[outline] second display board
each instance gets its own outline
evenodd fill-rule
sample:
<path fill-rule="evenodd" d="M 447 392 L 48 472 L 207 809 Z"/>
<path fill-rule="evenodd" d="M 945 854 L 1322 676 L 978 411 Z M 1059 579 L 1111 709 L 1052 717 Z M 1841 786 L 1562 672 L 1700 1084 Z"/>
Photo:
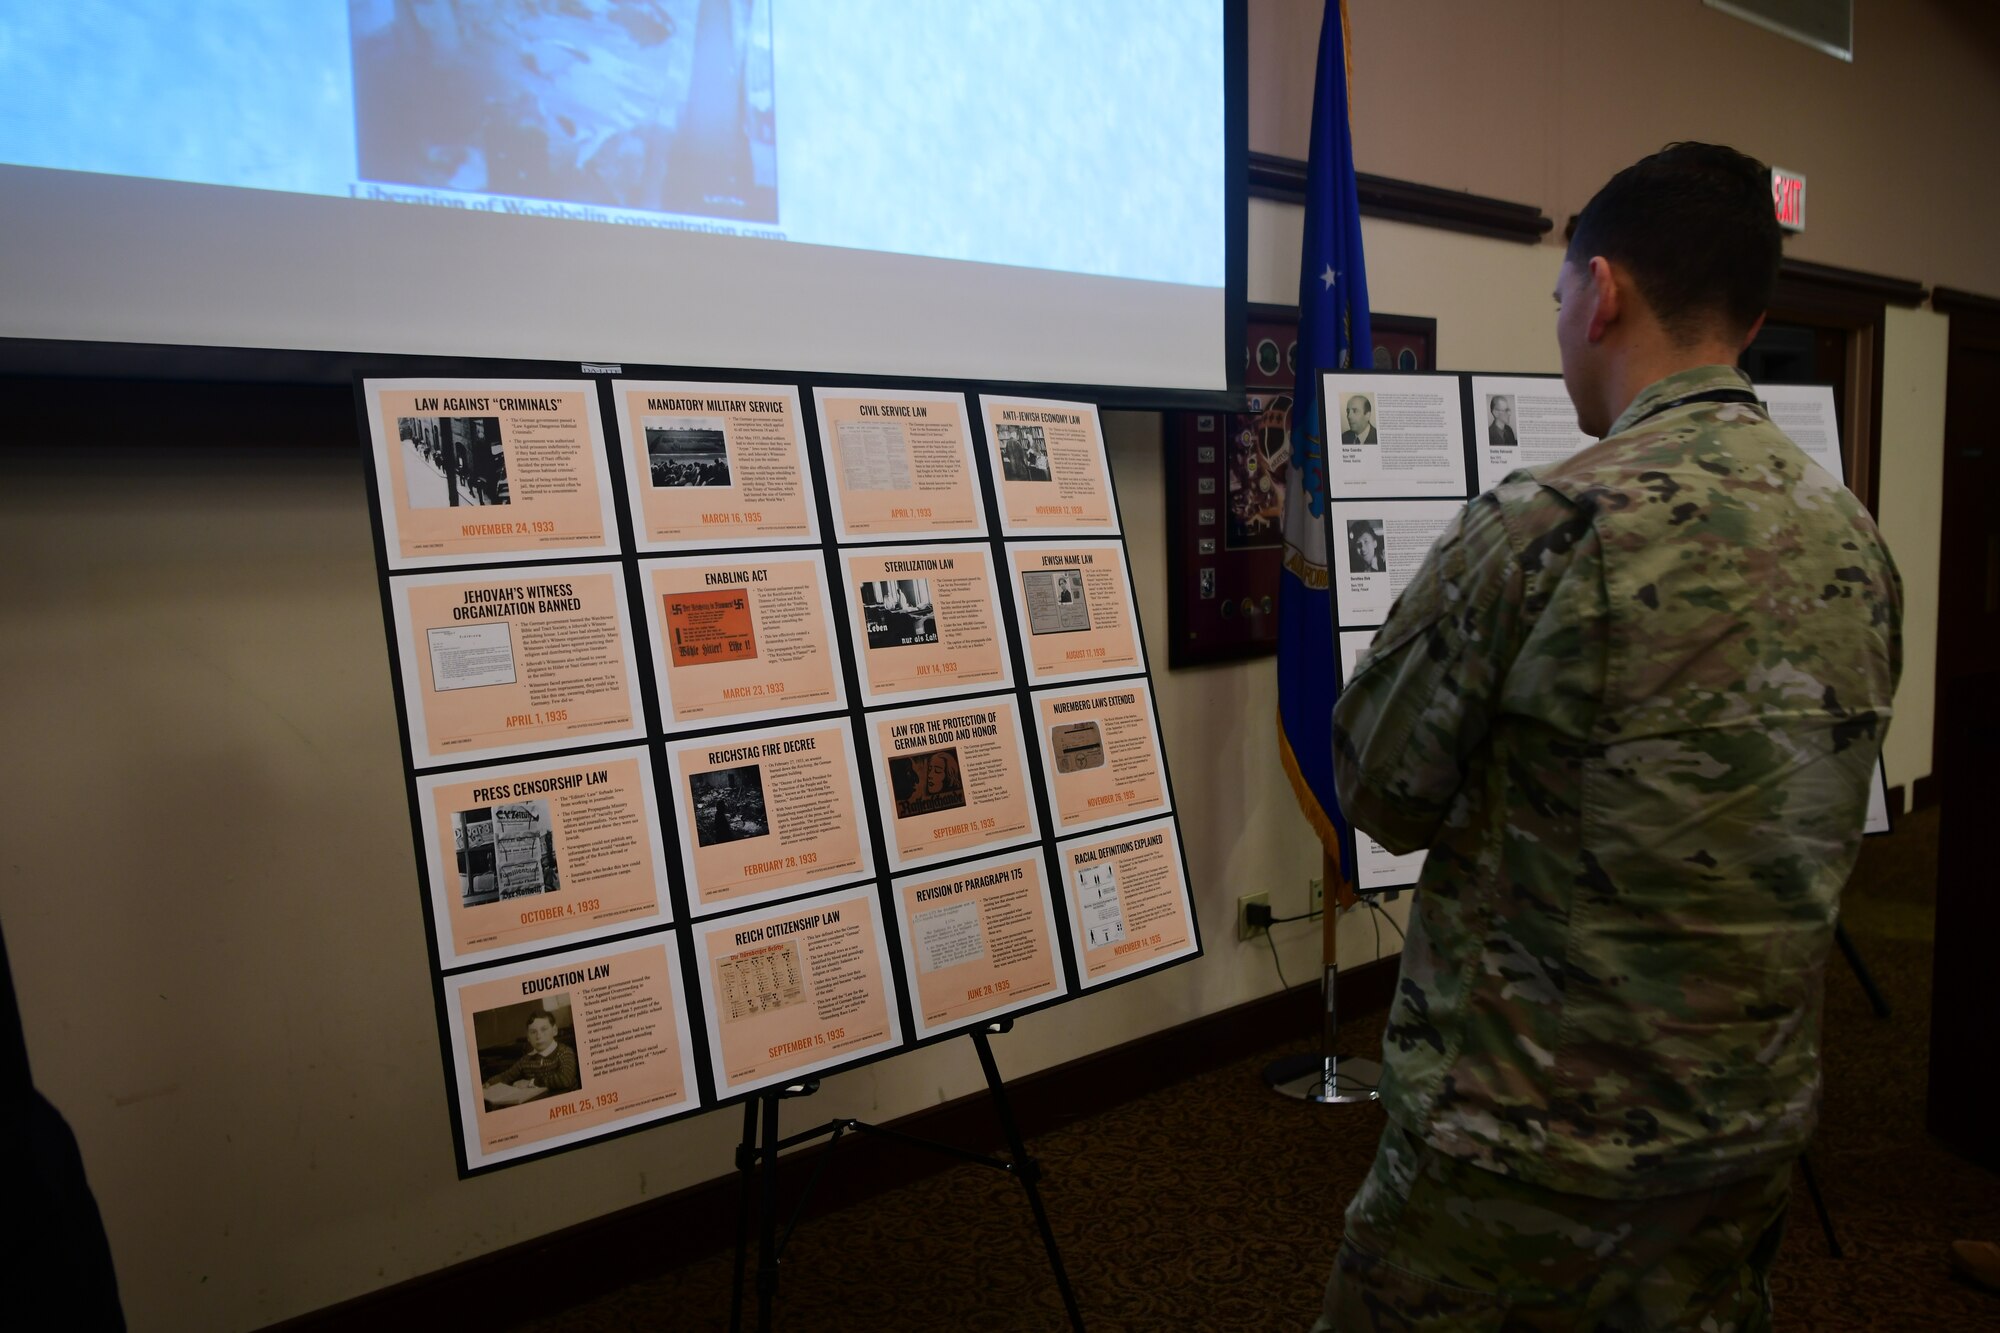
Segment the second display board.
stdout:
<path fill-rule="evenodd" d="M 1200 944 L 1108 460 L 1095 406 L 880 380 L 740 382 L 678 367 L 651 373 L 434 373 L 385 366 L 357 385 L 445 1065 L 463 1174 L 495 1168 L 863 1062 L 1198 956 Z"/>

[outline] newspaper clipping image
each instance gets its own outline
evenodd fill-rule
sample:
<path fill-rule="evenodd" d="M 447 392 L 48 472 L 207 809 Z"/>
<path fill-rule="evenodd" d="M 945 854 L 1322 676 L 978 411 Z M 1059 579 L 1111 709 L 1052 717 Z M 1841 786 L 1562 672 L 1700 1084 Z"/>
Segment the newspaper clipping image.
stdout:
<path fill-rule="evenodd" d="M 843 553 L 864 704 L 895 699 L 936 697 L 969 689 L 1009 685 L 1013 682 L 988 547 L 969 544 L 877 549 Z"/>
<path fill-rule="evenodd" d="M 666 726 L 671 730 L 713 724 L 724 719 L 756 715 L 780 717 L 844 706 L 844 689 L 821 558 L 816 552 L 795 555 L 656 558 L 639 562 L 650 640 Z"/>
<path fill-rule="evenodd" d="M 1168 817 L 1058 844 L 1058 859 L 1063 871 L 1079 974 L 1085 987 L 1100 984 L 1118 975 L 1144 969 L 1195 951 L 1192 910 L 1173 819 Z"/>
<path fill-rule="evenodd" d="M 902 1042 L 877 892 L 869 885 L 721 918 L 695 926 L 712 1070 L 718 1096 L 727 1097 L 894 1047 Z"/>
<path fill-rule="evenodd" d="M 1091 404 L 981 395 L 979 400 L 997 489 L 1003 534 L 1086 535 L 1118 532 L 1118 521 L 1097 408 Z"/>
<path fill-rule="evenodd" d="M 963 865 L 941 876 L 915 875 L 898 880 L 894 891 L 906 972 L 913 985 L 912 1010 L 919 1039 L 1015 1010 L 1062 992 L 1065 986 L 1056 955 L 1054 914 L 1039 847 Z"/>
<path fill-rule="evenodd" d="M 819 388 L 814 391 L 823 459 L 838 541 L 881 540 L 903 535 L 929 537 L 985 537 L 985 508 L 972 455 L 965 399 L 960 393 L 905 391 L 888 394 L 857 388 Z"/>
<path fill-rule="evenodd" d="M 620 380 L 613 386 L 636 543 L 641 551 L 742 545 L 785 546 L 818 542 L 817 509 L 806 469 L 804 426 L 797 392 L 789 386 Z"/>
<path fill-rule="evenodd" d="M 892 871 L 926 864 L 981 848 L 1025 841 L 1040 836 L 1017 705 L 1013 695 L 994 695 L 871 714 L 868 720 L 873 772 Z"/>

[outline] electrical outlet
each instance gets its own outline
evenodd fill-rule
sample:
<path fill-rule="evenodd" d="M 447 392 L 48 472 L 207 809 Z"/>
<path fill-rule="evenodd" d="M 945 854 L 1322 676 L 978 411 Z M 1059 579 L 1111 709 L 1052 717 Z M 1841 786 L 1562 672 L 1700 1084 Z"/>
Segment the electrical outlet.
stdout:
<path fill-rule="evenodd" d="M 1324 909 L 1324 879 L 1320 877 L 1314 877 L 1309 880 L 1309 900 L 1308 909 L 1309 913 L 1321 913 Z"/>
<path fill-rule="evenodd" d="M 1261 892 L 1239 897 L 1237 920 L 1239 941 L 1247 941 L 1253 939 L 1267 931 L 1267 926 L 1250 926 L 1248 919 L 1248 909 L 1252 904 L 1269 907 L 1269 893 Z"/>

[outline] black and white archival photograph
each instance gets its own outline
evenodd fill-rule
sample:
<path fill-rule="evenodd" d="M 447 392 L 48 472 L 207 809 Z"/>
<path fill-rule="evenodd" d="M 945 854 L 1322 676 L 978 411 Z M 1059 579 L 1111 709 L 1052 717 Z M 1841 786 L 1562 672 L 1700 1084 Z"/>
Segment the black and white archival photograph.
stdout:
<path fill-rule="evenodd" d="M 963 807 L 967 804 L 957 747 L 947 746 L 889 760 L 889 772 L 897 818 L 907 818 Z"/>
<path fill-rule="evenodd" d="M 1003 424 L 996 427 L 1003 473 L 1005 480 L 1019 482 L 1046 482 L 1051 480 L 1044 428 L 1038 425 Z"/>
<path fill-rule="evenodd" d="M 894 580 L 868 580 L 861 583 L 860 596 L 866 627 L 867 646 L 870 650 L 938 643 L 937 618 L 933 605 L 930 580 L 922 578 Z"/>
<path fill-rule="evenodd" d="M 484 1108 L 489 1111 L 580 1090 L 583 1085 L 571 1001 L 566 991 L 472 1013 L 472 1022 Z"/>
<path fill-rule="evenodd" d="M 1081 570 L 1027 571 L 1020 575 L 1031 633 L 1035 635 L 1087 631 L 1091 626 Z"/>
<path fill-rule="evenodd" d="M 1375 406 L 1372 396 L 1364 393 L 1341 394 L 1342 425 L 1339 442 L 1350 445 L 1374 445 L 1380 443 L 1375 417 Z"/>
<path fill-rule="evenodd" d="M 732 477 L 727 448 L 725 424 L 721 417 L 689 417 L 661 418 L 647 417 L 642 421 L 649 462 L 648 477 L 653 488 L 722 487 L 731 485 Z"/>
<path fill-rule="evenodd" d="M 689 779 L 695 814 L 695 831 L 698 844 L 705 847 L 740 840 L 765 836 L 770 831 L 760 765 L 749 765 L 695 774 Z"/>
<path fill-rule="evenodd" d="M 1346 520 L 1349 572 L 1354 574 L 1386 572 L 1383 521 L 1379 519 Z"/>
<path fill-rule="evenodd" d="M 454 812 L 452 822 L 463 905 L 470 906 L 555 891 L 561 886 L 547 801 L 535 799 Z"/>
<path fill-rule="evenodd" d="M 398 430 L 408 502 L 412 508 L 438 508 L 476 505 L 504 505 L 510 500 L 507 466 L 498 417 L 398 417 Z"/>

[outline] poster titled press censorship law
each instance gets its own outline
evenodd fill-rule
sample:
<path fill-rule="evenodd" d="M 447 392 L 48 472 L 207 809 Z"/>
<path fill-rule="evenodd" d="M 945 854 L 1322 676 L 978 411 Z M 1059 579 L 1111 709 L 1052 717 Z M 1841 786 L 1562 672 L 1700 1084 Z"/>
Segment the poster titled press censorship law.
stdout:
<path fill-rule="evenodd" d="M 1092 404 L 949 389 L 702 379 L 698 370 L 585 367 L 586 376 L 370 378 L 359 386 L 382 587 L 461 1173 L 480 1173 L 720 1105 L 1051 1005 L 1199 954 L 1166 763 L 1100 422 Z"/>

